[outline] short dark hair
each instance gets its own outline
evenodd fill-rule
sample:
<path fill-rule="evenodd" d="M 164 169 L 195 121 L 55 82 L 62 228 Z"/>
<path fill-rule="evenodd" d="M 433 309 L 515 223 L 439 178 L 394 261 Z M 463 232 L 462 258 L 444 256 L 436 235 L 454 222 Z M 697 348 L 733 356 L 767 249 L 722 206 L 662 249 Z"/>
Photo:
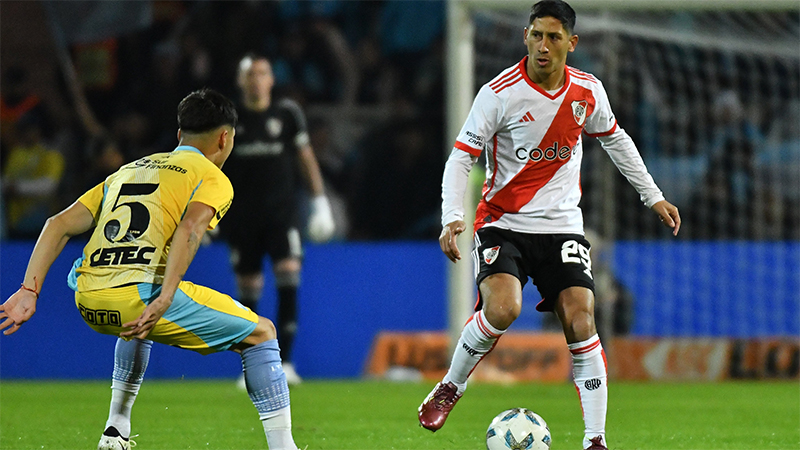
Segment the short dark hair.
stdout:
<path fill-rule="evenodd" d="M 222 126 L 227 125 L 235 128 L 238 120 L 238 115 L 233 103 L 225 96 L 214 90 L 207 88 L 203 88 L 187 95 L 178 105 L 177 116 L 179 128 L 185 132 L 194 133 L 202 133 L 210 131 Z"/>
<path fill-rule="evenodd" d="M 547 17 L 553 17 L 560 21 L 569 34 L 572 34 L 576 23 L 576 16 L 575 12 L 571 6 L 562 0 L 543 0 L 536 3 L 532 6 L 528 24 L 531 25 L 536 18 Z"/>

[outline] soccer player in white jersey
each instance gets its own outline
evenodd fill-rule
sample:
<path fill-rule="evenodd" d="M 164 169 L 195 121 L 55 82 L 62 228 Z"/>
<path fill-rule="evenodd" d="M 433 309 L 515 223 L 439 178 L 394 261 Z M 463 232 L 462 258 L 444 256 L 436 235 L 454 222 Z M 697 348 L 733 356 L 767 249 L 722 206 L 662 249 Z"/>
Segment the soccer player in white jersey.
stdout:
<path fill-rule="evenodd" d="M 465 323 L 448 372 L 419 407 L 420 425 L 434 432 L 440 428 L 466 388 L 468 376 L 520 314 L 523 287 L 530 276 L 543 298 L 536 310 L 554 311 L 560 319 L 573 361 L 573 373 L 585 424 L 583 449 L 606 449 L 607 371 L 605 356 L 595 327 L 593 283 L 588 241 L 584 237 L 582 213 L 578 205 L 581 197 L 580 170 L 582 155 L 582 134 L 597 138 L 614 163 L 636 189 L 645 205 L 654 211 L 676 236 L 681 222 L 677 208 L 666 201 L 647 170 L 632 139 L 617 124 L 602 84 L 595 76 L 565 65 L 568 53 L 574 51 L 579 39 L 573 32 L 576 20 L 574 10 L 562 0 L 546 0 L 534 4 L 523 37 L 528 53 L 518 64 L 512 65 L 480 89 L 445 167 L 443 178 L 442 232 L 439 239 L 443 253 L 454 263 L 462 258 L 455 237 L 465 230 L 463 199 L 469 172 L 480 154 L 485 151 L 487 163 L 486 180 L 476 214 L 473 254 L 479 298 L 475 314 Z"/>
<path fill-rule="evenodd" d="M 97 450 L 130 450 L 131 410 L 144 377 L 153 341 L 207 354 L 229 349 L 241 354 L 248 391 L 262 422 L 270 449 L 297 450 L 292 436 L 288 386 L 281 365 L 275 327 L 270 320 L 259 316 L 225 294 L 181 280 L 196 253 L 206 230 L 215 228 L 229 208 L 233 198 L 233 186 L 221 170 L 233 147 L 237 114 L 232 102 L 215 91 L 205 89 L 189 94 L 178 106 L 179 146 L 171 152 L 157 153 L 125 165 L 83 195 L 67 209 L 47 220 L 32 253 L 21 288 L 0 307 L 0 328 L 7 335 L 14 333 L 34 314 L 41 287 L 51 265 L 71 237 L 95 228 L 80 258 L 76 260 L 67 282 L 75 292 L 76 305 L 87 325 L 101 333 L 117 336 L 109 416 Z"/>

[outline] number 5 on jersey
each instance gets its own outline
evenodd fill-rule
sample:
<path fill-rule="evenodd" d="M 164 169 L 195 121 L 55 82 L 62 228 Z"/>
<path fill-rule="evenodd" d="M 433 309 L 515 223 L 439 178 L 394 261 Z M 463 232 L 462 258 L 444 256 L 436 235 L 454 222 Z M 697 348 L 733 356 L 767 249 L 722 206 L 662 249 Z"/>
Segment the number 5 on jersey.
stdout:
<path fill-rule="evenodd" d="M 584 271 L 592 280 L 593 278 L 591 271 L 591 261 L 589 249 L 574 240 L 570 240 L 563 243 L 561 251 L 562 261 L 565 263 L 573 263 L 582 264 L 586 267 Z"/>
<path fill-rule="evenodd" d="M 120 234 L 121 224 L 119 220 L 115 219 L 111 219 L 104 225 L 104 236 L 110 242 L 129 242 L 133 241 L 139 237 L 146 231 L 149 226 L 150 220 L 150 214 L 146 206 L 139 202 L 131 202 L 119 203 L 122 196 L 142 196 L 152 194 L 158 188 L 158 184 L 152 183 L 126 183 L 121 185 L 120 189 L 111 211 L 112 213 L 122 207 L 128 207 L 130 214 L 130 220 L 128 228 L 122 238 L 116 241 L 115 240 Z"/>

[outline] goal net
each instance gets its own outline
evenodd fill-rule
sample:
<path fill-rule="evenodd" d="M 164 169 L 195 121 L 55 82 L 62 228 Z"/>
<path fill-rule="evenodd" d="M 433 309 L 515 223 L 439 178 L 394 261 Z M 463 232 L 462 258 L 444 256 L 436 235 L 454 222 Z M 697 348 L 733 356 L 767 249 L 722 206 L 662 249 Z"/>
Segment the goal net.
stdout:
<path fill-rule="evenodd" d="M 597 307 L 606 333 L 613 333 L 614 317 L 623 322 L 617 331 L 652 336 L 732 336 L 797 335 L 800 330 L 800 71 L 800 9 L 795 2 L 776 1 L 745 2 L 679 1 L 573 2 L 578 17 L 575 32 L 580 38 L 576 51 L 568 56 L 568 64 L 602 79 L 620 126 L 632 136 L 655 180 L 669 201 L 679 206 L 684 224 L 676 240 L 645 207 L 596 140 L 584 136 L 584 158 L 581 179 L 585 224 L 597 245 L 593 255 L 597 285 Z M 451 2 L 448 71 L 471 68 L 468 75 L 450 73 L 448 135 L 456 136 L 478 88 L 527 54 L 522 35 L 532 2 L 466 2 Z M 473 301 L 474 281 L 462 272 L 473 269 L 461 267 L 450 275 L 452 333 L 459 331 Z M 532 306 L 539 296 L 530 285 L 525 288 L 523 315 L 515 327 L 540 328 L 541 319 Z M 627 293 L 628 302 L 620 307 L 620 291 Z"/>

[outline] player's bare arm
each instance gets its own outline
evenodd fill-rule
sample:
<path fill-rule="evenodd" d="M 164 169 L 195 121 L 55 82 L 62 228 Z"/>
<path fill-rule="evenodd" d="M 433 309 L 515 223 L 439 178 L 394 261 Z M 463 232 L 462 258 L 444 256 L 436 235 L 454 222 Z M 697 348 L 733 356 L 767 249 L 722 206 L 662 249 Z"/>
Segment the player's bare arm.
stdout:
<path fill-rule="evenodd" d="M 41 287 L 51 265 L 59 255 L 70 238 L 89 230 L 94 224 L 94 219 L 92 214 L 86 206 L 79 202 L 75 202 L 66 209 L 47 220 L 32 252 L 21 287 L 0 306 L 0 330 L 5 330 L 4 335 L 10 335 L 17 331 L 21 325 L 33 316 Z"/>
<path fill-rule="evenodd" d="M 678 208 L 673 205 L 666 200 L 662 200 L 652 205 L 651 209 L 659 215 L 661 221 L 665 226 L 673 229 L 672 234 L 676 236 L 680 230 L 681 220 L 679 213 Z"/>
<path fill-rule="evenodd" d="M 123 328 L 131 328 L 127 331 L 123 331 L 120 336 L 124 338 L 137 338 L 144 339 L 171 305 L 173 297 L 191 262 L 195 256 L 207 228 L 215 213 L 215 209 L 208 205 L 198 202 L 191 202 L 183 218 L 174 232 L 167 260 L 161 292 L 158 297 L 149 304 L 138 318 L 130 322 L 123 324 Z"/>
<path fill-rule="evenodd" d="M 443 228 L 439 238 L 440 247 L 445 255 L 453 262 L 455 262 L 461 259 L 461 255 L 457 245 L 457 238 L 466 228 L 466 223 L 462 220 L 457 220 L 448 224 Z"/>

